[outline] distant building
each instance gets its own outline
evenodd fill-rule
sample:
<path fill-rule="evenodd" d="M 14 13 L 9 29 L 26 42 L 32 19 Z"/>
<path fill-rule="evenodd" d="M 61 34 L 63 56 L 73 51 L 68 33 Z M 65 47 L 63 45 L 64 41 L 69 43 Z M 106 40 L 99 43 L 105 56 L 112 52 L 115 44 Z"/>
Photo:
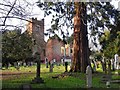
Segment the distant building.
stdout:
<path fill-rule="evenodd" d="M 40 20 L 42 21 L 37 20 L 37 18 L 32 18 L 28 24 L 27 25 L 27 31 L 33 38 L 34 36 L 33 41 L 34 46 L 33 49 L 33 55 L 34 53 L 34 52 L 39 51 L 37 52 L 42 52 L 41 55 L 41 60 L 45 61 L 45 57 L 46 59 L 47 57 L 48 61 L 55 60 L 58 62 L 62 61 L 60 60 L 64 58 L 68 59 L 72 59 L 72 44 L 68 45 L 70 44 L 66 44 L 56 35 L 55 35 L 49 38 L 47 42 L 44 41 L 44 19 Z M 40 47 L 37 47 L 38 46 Z"/>
<path fill-rule="evenodd" d="M 61 47 L 65 46 L 64 45 L 63 41 L 56 35 L 54 35 L 54 36 L 49 38 L 46 44 L 46 56 L 48 59 L 48 61 L 50 61 L 54 59 L 59 62 L 61 59 L 63 55 L 62 55 L 61 51 Z"/>
<path fill-rule="evenodd" d="M 31 36 L 32 34 L 33 40 L 33 45 L 34 43 L 33 51 L 34 53 L 37 49 L 38 53 L 39 51 L 41 55 L 41 60 L 44 60 L 45 56 L 45 50 L 46 46 L 45 48 L 46 44 L 45 46 L 46 42 L 44 40 L 44 19 L 40 20 L 42 21 L 37 20 L 37 18 L 33 18 L 29 21 L 31 22 L 28 22 L 27 27 L 27 31 Z M 38 46 L 40 47 L 37 47 Z"/>

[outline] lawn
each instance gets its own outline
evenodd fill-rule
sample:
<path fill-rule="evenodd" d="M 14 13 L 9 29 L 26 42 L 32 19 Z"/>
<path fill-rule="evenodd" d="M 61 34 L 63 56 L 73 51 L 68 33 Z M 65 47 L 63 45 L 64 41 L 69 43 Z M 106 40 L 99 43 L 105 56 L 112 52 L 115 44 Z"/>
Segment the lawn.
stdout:
<path fill-rule="evenodd" d="M 4 77 L 2 81 L 2 88 L 18 88 L 23 84 L 30 84 L 32 88 L 86 88 L 86 75 L 83 73 L 71 73 L 71 75 L 70 76 L 66 76 L 58 78 L 53 78 L 51 77 L 62 73 L 65 71 L 64 66 L 60 65 L 62 66 L 54 66 L 53 73 L 49 72 L 49 68 L 46 68 L 45 65 L 42 65 L 41 68 L 41 77 L 44 81 L 46 83 L 40 84 L 31 84 L 32 79 L 34 78 L 36 74 L 35 75 L 36 66 L 26 67 L 20 67 L 20 70 L 19 71 L 17 70 L 13 67 L 11 67 L 7 70 L 2 70 L 3 76 Z M 101 73 L 97 73 L 93 74 L 92 83 L 93 88 L 106 88 L 106 83 L 102 83 L 101 80 L 101 76 L 102 78 L 103 73 L 99 72 Z M 111 86 L 111 88 L 120 88 L 120 85 L 117 83 L 112 83 Z M 112 78 L 117 79 L 115 78 L 120 79 L 120 76 L 118 75 L 113 75 Z M 12 74 L 8 76 L 7 75 L 7 74 Z M 69 68 L 70 70 L 70 67 Z"/>

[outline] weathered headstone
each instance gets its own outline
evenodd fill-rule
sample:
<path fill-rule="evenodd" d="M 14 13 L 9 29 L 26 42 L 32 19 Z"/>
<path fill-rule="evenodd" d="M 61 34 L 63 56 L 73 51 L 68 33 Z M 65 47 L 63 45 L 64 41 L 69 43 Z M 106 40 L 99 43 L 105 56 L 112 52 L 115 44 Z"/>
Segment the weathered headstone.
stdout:
<path fill-rule="evenodd" d="M 14 66 L 18 71 L 20 67 L 18 66 L 18 62 L 16 62 L 15 61 Z"/>
<path fill-rule="evenodd" d="M 2 63 L 0 61 L 0 69 L 2 69 Z"/>
<path fill-rule="evenodd" d="M 33 66 L 33 62 L 31 62 L 31 66 Z"/>
<path fill-rule="evenodd" d="M 118 55 L 117 66 L 117 67 L 115 68 L 120 69 L 120 59 Z"/>
<path fill-rule="evenodd" d="M 26 63 L 24 61 L 23 66 L 26 67 Z"/>
<path fill-rule="evenodd" d="M 21 64 L 22 63 L 18 62 L 18 66 L 21 66 Z"/>
<path fill-rule="evenodd" d="M 50 62 L 50 72 L 53 72 L 53 62 Z"/>
<path fill-rule="evenodd" d="M 86 80 L 87 88 L 91 88 L 92 86 L 92 70 L 90 66 L 87 66 L 86 71 Z"/>
<path fill-rule="evenodd" d="M 53 59 L 54 66 L 56 63 L 56 59 Z"/>
<path fill-rule="evenodd" d="M 119 58 L 118 54 L 115 54 L 114 57 L 114 61 L 115 59 L 114 64 L 115 69 L 118 69 L 118 62 Z"/>
<path fill-rule="evenodd" d="M 14 66 L 16 69 L 17 65 L 17 62 L 14 62 Z"/>
<path fill-rule="evenodd" d="M 65 72 L 69 71 L 68 70 L 68 62 L 65 62 Z"/>
<path fill-rule="evenodd" d="M 8 67 L 11 67 L 11 64 L 9 62 Z"/>
<path fill-rule="evenodd" d="M 115 70 L 114 65 L 114 59 L 111 59 L 111 64 L 113 72 Z"/>
<path fill-rule="evenodd" d="M 106 84 L 107 88 L 110 88 L 110 81 L 107 81 Z"/>
<path fill-rule="evenodd" d="M 46 68 L 48 68 L 48 63 L 49 65 L 47 57 L 45 60 Z"/>

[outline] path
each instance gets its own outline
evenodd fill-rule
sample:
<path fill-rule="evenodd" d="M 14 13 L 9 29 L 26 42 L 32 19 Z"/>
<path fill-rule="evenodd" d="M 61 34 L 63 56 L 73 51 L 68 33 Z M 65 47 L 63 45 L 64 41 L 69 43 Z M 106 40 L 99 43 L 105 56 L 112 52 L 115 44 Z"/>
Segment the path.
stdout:
<path fill-rule="evenodd" d="M 20 72 L 22 71 L 16 72 L 4 72 L 0 71 L 0 80 L 3 80 L 11 78 L 18 77 L 22 74 L 22 75 L 25 74 L 23 75 L 31 74 L 35 74 L 35 72 L 28 72 L 30 71 L 26 72 Z"/>

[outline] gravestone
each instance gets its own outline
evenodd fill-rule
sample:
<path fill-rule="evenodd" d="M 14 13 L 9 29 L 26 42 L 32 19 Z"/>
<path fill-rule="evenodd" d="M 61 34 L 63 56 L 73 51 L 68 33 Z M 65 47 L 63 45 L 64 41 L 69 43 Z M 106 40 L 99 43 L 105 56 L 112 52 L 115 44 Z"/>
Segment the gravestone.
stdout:
<path fill-rule="evenodd" d="M 65 72 L 69 71 L 68 70 L 68 62 L 65 62 Z"/>
<path fill-rule="evenodd" d="M 18 71 L 20 68 L 18 65 L 18 62 L 16 62 L 15 61 L 14 66 Z"/>
<path fill-rule="evenodd" d="M 16 69 L 17 65 L 17 62 L 14 62 L 14 66 Z"/>
<path fill-rule="evenodd" d="M 86 71 L 86 80 L 87 88 L 91 88 L 92 86 L 92 70 L 90 66 L 87 66 Z"/>
<path fill-rule="evenodd" d="M 0 67 L 2 70 L 2 63 L 0 61 Z"/>
<path fill-rule="evenodd" d="M 54 66 L 56 63 L 56 59 L 53 59 Z"/>
<path fill-rule="evenodd" d="M 33 66 L 33 62 L 31 62 L 31 66 Z"/>
<path fill-rule="evenodd" d="M 54 60 L 54 59 L 49 63 L 51 63 L 53 68 L 54 68 L 54 63 L 55 65 Z"/>
<path fill-rule="evenodd" d="M 21 66 L 21 64 L 22 63 L 18 62 L 18 66 Z"/>
<path fill-rule="evenodd" d="M 53 72 L 53 62 L 51 60 L 50 65 L 50 72 Z"/>
<path fill-rule="evenodd" d="M 119 58 L 118 54 L 115 54 L 114 57 L 114 65 L 115 69 L 118 69 L 118 62 Z"/>
<path fill-rule="evenodd" d="M 111 59 L 111 64 L 113 72 L 115 70 L 114 65 L 114 59 Z"/>
<path fill-rule="evenodd" d="M 107 81 L 106 84 L 107 88 L 110 88 L 110 81 Z"/>
<path fill-rule="evenodd" d="M 24 61 L 23 66 L 26 67 L 26 63 Z"/>
<path fill-rule="evenodd" d="M 48 63 L 49 65 L 47 57 L 45 60 L 46 68 L 48 68 Z"/>
<path fill-rule="evenodd" d="M 63 64 L 64 67 L 64 62 L 65 64 L 64 59 L 65 58 L 61 59 L 61 63 Z"/>
<path fill-rule="evenodd" d="M 9 62 L 8 67 L 11 67 L 11 64 Z"/>

